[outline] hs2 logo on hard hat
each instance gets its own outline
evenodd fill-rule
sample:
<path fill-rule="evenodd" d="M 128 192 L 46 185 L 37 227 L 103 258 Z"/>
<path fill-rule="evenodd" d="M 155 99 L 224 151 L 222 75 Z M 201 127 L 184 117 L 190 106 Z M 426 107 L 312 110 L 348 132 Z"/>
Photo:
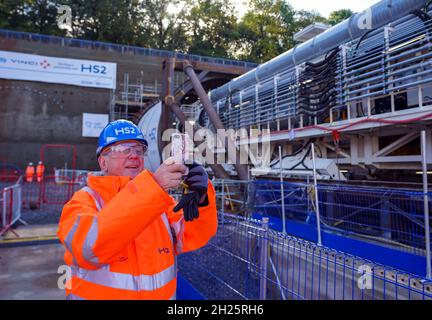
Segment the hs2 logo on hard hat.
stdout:
<path fill-rule="evenodd" d="M 124 134 L 134 134 L 136 133 L 135 128 L 131 127 L 126 127 L 119 129 L 115 129 L 115 134 L 118 135 L 119 133 Z"/>

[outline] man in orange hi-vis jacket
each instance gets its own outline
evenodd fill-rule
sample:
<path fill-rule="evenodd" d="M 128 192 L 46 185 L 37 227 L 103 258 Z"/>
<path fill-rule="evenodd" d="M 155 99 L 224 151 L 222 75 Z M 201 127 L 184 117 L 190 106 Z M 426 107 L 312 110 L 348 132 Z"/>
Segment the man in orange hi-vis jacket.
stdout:
<path fill-rule="evenodd" d="M 31 183 L 33 180 L 34 175 L 35 171 L 34 166 L 32 162 L 29 162 L 29 163 L 26 168 L 25 172 L 26 178 L 26 182 Z"/>
<path fill-rule="evenodd" d="M 44 179 L 43 178 L 45 167 L 42 161 L 39 161 L 37 166 L 36 169 L 37 182 L 41 183 L 40 182 Z"/>
<path fill-rule="evenodd" d="M 197 249 L 205 245 L 217 231 L 217 214 L 215 202 L 215 192 L 203 167 L 195 164 L 187 170 L 186 166 L 169 161 L 164 162 L 153 174 L 144 169 L 144 155 L 148 145 L 138 127 L 126 120 L 117 120 L 107 125 L 100 134 L 97 152 L 98 161 L 102 171 L 99 175 L 89 174 L 86 187 L 75 193 L 70 201 L 64 206 L 59 224 L 58 235 L 66 250 L 64 258 L 71 271 L 71 276 L 66 285 L 66 299 L 175 299 L 176 293 L 177 272 L 175 259 L 177 254 Z M 176 188 L 181 183 L 182 175 L 189 191 L 177 204 L 167 192 L 170 188 Z"/>

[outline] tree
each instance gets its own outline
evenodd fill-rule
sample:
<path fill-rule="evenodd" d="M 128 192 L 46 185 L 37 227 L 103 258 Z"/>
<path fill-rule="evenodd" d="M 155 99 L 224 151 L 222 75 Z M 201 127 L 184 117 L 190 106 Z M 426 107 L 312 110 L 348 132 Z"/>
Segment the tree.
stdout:
<path fill-rule="evenodd" d="M 220 57 L 229 57 L 231 54 L 230 50 L 232 42 L 236 36 L 237 18 L 233 4 L 228 0 L 190 0 L 189 4 L 191 7 L 187 19 L 187 26 L 189 41 L 188 49 L 189 53 L 201 55 L 208 55 Z"/>
<path fill-rule="evenodd" d="M 315 22 L 326 22 L 326 19 L 314 11 L 296 10 L 284 1 L 280 0 L 251 0 L 250 3 L 251 8 L 241 20 L 238 27 L 239 31 L 239 37 L 236 42 L 238 50 L 241 53 L 236 56 L 241 59 L 257 62 L 265 62 L 286 51 L 292 48 L 295 44 L 293 37 L 294 34 L 309 25 Z"/>
<path fill-rule="evenodd" d="M 239 23 L 238 28 L 238 32 L 237 47 L 240 47 L 237 57 L 245 60 L 257 62 L 263 62 L 272 58 L 285 51 L 285 44 L 284 42 L 287 25 L 281 12 L 292 12 L 292 8 L 284 2 L 280 0 L 252 0 L 250 3 L 250 9 L 243 17 Z"/>
<path fill-rule="evenodd" d="M 137 41 L 138 22 L 140 21 L 139 2 L 135 0 L 112 1 L 108 0 L 69 0 L 62 3 L 71 6 L 73 19 L 72 36 L 97 41 L 105 41 L 124 44 L 135 44 Z"/>
<path fill-rule="evenodd" d="M 292 38 L 295 33 L 315 22 L 335 24 L 350 16 L 353 12 L 347 8 L 332 12 L 328 20 L 315 11 L 295 10 L 284 0 L 249 0 L 247 13 L 238 21 L 233 0 L 26 0 L 0 0 L 0 28 L 56 35 L 66 35 L 66 31 L 57 26 L 57 8 L 61 5 L 71 6 L 72 16 L 72 30 L 67 32 L 68 36 L 97 41 L 101 41 L 186 52 L 194 54 L 233 58 L 257 62 L 264 62 L 290 49 L 296 44 Z"/>
<path fill-rule="evenodd" d="M 140 43 L 150 47 L 169 50 L 186 50 L 187 46 L 186 29 L 185 25 L 186 15 L 189 9 L 189 5 L 179 0 L 146 0 L 141 3 L 141 12 L 142 22 L 140 25 Z M 178 9 L 178 12 L 172 12 L 173 8 Z"/>
<path fill-rule="evenodd" d="M 314 23 L 325 23 L 328 21 L 316 11 L 298 10 L 293 10 L 291 7 L 291 10 L 283 10 L 282 14 L 286 27 L 286 32 L 284 38 L 284 48 L 287 50 L 295 46 L 297 44 L 294 40 L 294 34 L 300 31 L 310 25 Z"/>
<path fill-rule="evenodd" d="M 327 20 L 330 25 L 335 25 L 344 20 L 347 19 L 353 15 L 354 13 L 352 10 L 348 9 L 339 9 L 341 10 L 337 10 L 330 13 L 328 20 Z"/>
<path fill-rule="evenodd" d="M 58 35 L 63 35 L 66 33 L 57 27 L 57 0 L 52 1 L 44 0 L 4 0 L 0 2 L 0 28 L 45 34 Z"/>

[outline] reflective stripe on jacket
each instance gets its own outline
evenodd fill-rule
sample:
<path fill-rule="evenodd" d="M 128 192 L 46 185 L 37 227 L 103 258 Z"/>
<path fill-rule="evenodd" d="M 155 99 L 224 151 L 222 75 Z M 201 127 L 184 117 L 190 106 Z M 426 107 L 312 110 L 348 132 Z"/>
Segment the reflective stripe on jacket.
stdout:
<path fill-rule="evenodd" d="M 135 178 L 111 176 L 89 176 L 88 186 L 75 193 L 71 200 L 64 206 L 59 225 L 58 236 L 66 249 L 65 260 L 72 270 L 70 289 L 66 289 L 67 299 L 175 299 L 176 275 L 175 254 L 197 249 L 205 245 L 216 232 L 217 220 L 214 190 L 210 182 L 208 192 L 209 206 L 199 208 L 200 217 L 192 222 L 185 222 L 181 211 L 176 213 L 172 212 L 175 202 L 154 180 L 149 171 L 144 171 Z"/>

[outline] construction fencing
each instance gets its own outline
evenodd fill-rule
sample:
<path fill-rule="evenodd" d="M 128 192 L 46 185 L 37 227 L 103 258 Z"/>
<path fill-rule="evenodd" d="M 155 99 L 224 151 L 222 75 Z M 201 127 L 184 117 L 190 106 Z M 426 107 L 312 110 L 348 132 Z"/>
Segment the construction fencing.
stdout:
<path fill-rule="evenodd" d="M 73 193 L 80 189 L 85 183 L 85 176 L 81 175 L 78 177 L 71 177 L 67 175 L 63 175 L 55 174 L 57 175 L 45 176 L 41 182 L 32 181 L 34 182 L 24 182 L 23 187 L 23 207 L 33 209 L 40 208 L 47 206 L 57 205 L 58 206 L 63 205 L 72 197 Z"/>
<path fill-rule="evenodd" d="M 425 199 L 423 191 L 393 188 L 378 188 L 367 186 L 356 186 L 340 184 L 323 184 L 317 184 L 320 225 L 321 229 L 347 236 L 357 236 L 384 246 L 390 246 L 394 249 L 424 256 L 425 252 L 425 229 L 424 206 Z M 227 180 L 217 180 L 214 184 L 221 197 L 225 199 L 225 204 L 221 209 L 230 212 L 237 212 L 250 217 L 258 215 L 277 218 L 280 223 L 273 228 L 283 232 L 283 220 L 317 226 L 317 209 L 314 186 L 309 183 L 296 183 L 284 181 L 264 180 L 243 181 Z M 428 192 L 429 208 L 432 208 L 432 193 Z"/>
<path fill-rule="evenodd" d="M 23 180 L 20 176 L 17 181 L 12 185 L 10 185 L 1 189 L 0 198 L 0 236 L 10 229 L 13 224 L 20 219 L 21 215 L 22 197 L 22 190 Z"/>
<path fill-rule="evenodd" d="M 269 229 L 267 219 L 260 220 L 219 212 L 219 228 L 217 234 L 205 248 L 179 256 L 179 271 L 186 280 L 207 299 L 273 299 L 296 300 L 432 300 L 432 281 L 323 246 Z"/>
<path fill-rule="evenodd" d="M 87 171 L 57 169 L 54 175 L 45 175 L 40 183 L 34 179 L 30 182 L 27 182 L 21 172 L 12 171 L 8 169 L 1 172 L 0 177 L 0 237 L 9 230 L 14 232 L 12 227 L 18 220 L 24 224 L 37 224 L 56 223 L 60 215 L 63 206 L 72 197 L 73 193 L 80 189 L 86 183 Z"/>
<path fill-rule="evenodd" d="M 319 300 L 325 299 L 342 300 L 432 300 L 432 281 L 415 274 L 326 246 L 282 231 L 281 224 L 269 223 L 269 217 L 281 221 L 284 214 L 286 224 L 317 225 L 314 187 L 306 183 L 295 183 L 263 180 L 250 181 L 217 180 L 212 183 L 216 188 L 219 224 L 217 235 L 202 249 L 179 256 L 179 271 L 206 299 L 258 299 Z M 423 193 L 418 191 L 323 184 L 317 187 L 321 230 L 348 237 L 356 236 L 367 241 L 373 240 L 377 244 L 399 250 L 408 250 L 413 253 L 424 255 Z"/>

